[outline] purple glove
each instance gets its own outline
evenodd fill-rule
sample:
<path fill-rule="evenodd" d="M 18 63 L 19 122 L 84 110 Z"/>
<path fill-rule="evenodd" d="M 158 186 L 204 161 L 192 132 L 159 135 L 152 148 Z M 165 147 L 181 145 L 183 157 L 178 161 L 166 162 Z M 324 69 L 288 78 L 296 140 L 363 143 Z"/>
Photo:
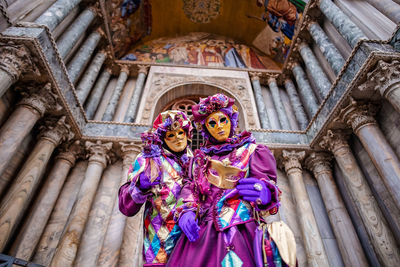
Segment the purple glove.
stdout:
<path fill-rule="evenodd" d="M 181 216 L 179 220 L 179 225 L 182 230 L 185 234 L 189 240 L 191 242 L 192 242 L 196 241 L 199 237 L 199 232 L 200 228 L 197 223 L 195 219 L 195 213 L 192 211 L 188 211 Z"/>
<path fill-rule="evenodd" d="M 246 179 L 241 179 L 238 181 L 238 185 L 236 187 L 240 196 L 242 196 L 243 200 L 253 202 L 259 205 L 264 205 L 268 204 L 271 200 L 271 193 L 267 186 L 265 182 L 260 180 L 256 178 L 244 178 Z"/>
<path fill-rule="evenodd" d="M 152 184 L 149 179 L 149 178 L 146 174 L 142 173 L 141 173 L 139 177 L 139 184 L 137 186 L 140 190 L 145 191 L 151 188 L 151 187 L 160 183 L 160 180 L 156 181 L 155 180 Z"/>

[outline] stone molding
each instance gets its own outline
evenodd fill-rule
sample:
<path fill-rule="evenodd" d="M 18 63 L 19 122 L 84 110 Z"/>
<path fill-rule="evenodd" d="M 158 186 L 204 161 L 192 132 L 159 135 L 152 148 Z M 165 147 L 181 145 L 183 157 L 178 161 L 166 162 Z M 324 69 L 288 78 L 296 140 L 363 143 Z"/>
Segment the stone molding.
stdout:
<path fill-rule="evenodd" d="M 363 83 L 358 86 L 359 91 L 364 91 L 375 90 L 380 92 L 383 97 L 387 97 L 394 88 L 396 87 L 392 85 L 400 85 L 400 59 L 395 59 L 390 61 L 386 61 L 382 59 L 378 61 L 376 68 L 371 71 L 367 73 L 367 80 Z"/>
<path fill-rule="evenodd" d="M 0 69 L 4 71 L 12 77 L 13 82 L 15 82 L 20 78 L 21 74 L 30 73 L 34 73 L 38 75 L 40 74 L 36 66 L 33 62 L 30 52 L 26 46 L 22 44 L 0 43 Z"/>
<path fill-rule="evenodd" d="M 302 165 L 301 163 L 305 156 L 306 155 L 305 151 L 291 151 L 283 150 L 282 153 L 282 163 L 286 172 L 288 175 L 292 172 L 302 171 Z"/>
<path fill-rule="evenodd" d="M 330 174 L 332 173 L 331 166 L 332 155 L 328 153 L 324 152 L 313 152 L 306 158 L 305 163 L 305 165 L 307 169 L 311 170 L 314 174 L 316 176 L 320 175 L 324 173 L 328 173 Z"/>
<path fill-rule="evenodd" d="M 87 157 L 89 161 L 89 163 L 92 162 L 96 162 L 100 164 L 105 168 L 110 161 L 110 157 L 109 155 L 110 151 L 112 148 L 113 144 L 112 142 L 104 143 L 103 143 L 99 140 L 95 142 L 86 141 L 85 143 L 85 147 L 87 151 Z"/>
<path fill-rule="evenodd" d="M 321 147 L 330 151 L 334 153 L 334 154 L 343 148 L 349 149 L 349 146 L 347 141 L 350 135 L 347 131 L 339 130 L 328 130 L 326 135 L 322 137 L 322 141 L 319 143 L 320 147 Z"/>
<path fill-rule="evenodd" d="M 40 137 L 41 139 L 45 139 L 51 142 L 56 146 L 58 146 L 61 142 L 65 141 L 69 141 L 74 137 L 74 133 L 71 131 L 71 127 L 66 121 L 66 117 L 62 116 L 60 119 L 50 118 L 45 121 L 45 125 L 40 127 L 41 129 Z"/>
<path fill-rule="evenodd" d="M 353 131 L 357 134 L 358 131 L 363 127 L 369 124 L 376 124 L 376 121 L 373 116 L 373 106 L 370 104 L 359 103 L 350 98 L 350 104 L 345 107 L 346 108 L 341 109 L 339 115 L 340 119 L 348 125 L 352 127 Z"/>

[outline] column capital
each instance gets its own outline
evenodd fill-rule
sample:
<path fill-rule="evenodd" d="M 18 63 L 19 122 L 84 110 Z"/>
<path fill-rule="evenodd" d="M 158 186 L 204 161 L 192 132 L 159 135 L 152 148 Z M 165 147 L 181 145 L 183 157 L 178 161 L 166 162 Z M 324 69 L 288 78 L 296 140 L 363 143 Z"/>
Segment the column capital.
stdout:
<path fill-rule="evenodd" d="M 269 85 L 271 83 L 274 82 L 276 83 L 276 80 L 279 75 L 280 74 L 268 74 L 267 77 L 267 81 Z"/>
<path fill-rule="evenodd" d="M 348 150 L 349 146 L 347 140 L 348 139 L 350 135 L 347 131 L 339 130 L 331 131 L 333 130 L 328 130 L 326 135 L 322 137 L 322 140 L 319 144 L 322 148 L 327 149 L 333 153 L 336 153 L 339 149 L 343 148 L 347 148 Z"/>
<path fill-rule="evenodd" d="M 45 139 L 51 142 L 56 146 L 58 146 L 61 142 L 70 140 L 74 137 L 74 133 L 71 130 L 71 126 L 66 122 L 66 118 L 67 117 L 63 116 L 60 118 L 50 118 L 45 121 L 45 125 L 40 127 L 41 131 L 40 136 L 41 139 Z"/>
<path fill-rule="evenodd" d="M 360 91 L 364 91 L 375 90 L 380 92 L 383 97 L 387 97 L 390 93 L 395 87 L 392 85 L 400 84 L 400 61 L 396 59 L 389 61 L 385 61 L 381 59 L 378 62 L 376 67 L 372 71 L 368 72 L 366 81 L 357 87 Z"/>
<path fill-rule="evenodd" d="M 369 124 L 376 124 L 376 121 L 373 116 L 373 106 L 369 104 L 359 103 L 351 98 L 350 100 L 350 104 L 345 107 L 346 108 L 341 109 L 339 116 L 343 122 L 352 127 L 353 131 L 357 134 L 360 128 Z"/>
<path fill-rule="evenodd" d="M 291 70 L 295 67 L 300 65 L 298 61 L 299 60 L 294 59 L 290 60 L 287 64 L 287 68 Z"/>
<path fill-rule="evenodd" d="M 45 112 L 55 113 L 58 114 L 63 108 L 58 102 L 59 97 L 54 91 L 50 83 L 48 83 L 38 90 L 32 90 L 28 89 L 27 91 L 20 93 L 24 96 L 18 105 L 22 105 L 27 107 L 36 112 L 42 117 Z"/>
<path fill-rule="evenodd" d="M 105 168 L 110 161 L 110 157 L 108 154 L 110 151 L 112 147 L 112 142 L 107 143 L 103 143 L 99 140 L 95 142 L 87 141 L 86 140 L 85 147 L 87 151 L 87 157 L 90 163 L 91 162 L 95 162 L 99 163 Z"/>
<path fill-rule="evenodd" d="M 68 162 L 71 166 L 75 165 L 75 162 L 78 157 L 83 153 L 83 149 L 81 141 L 77 140 L 72 143 L 73 144 L 63 146 L 61 149 L 61 150 L 57 156 L 56 155 L 56 159 L 62 159 Z"/>
<path fill-rule="evenodd" d="M 119 144 L 121 147 L 121 152 L 123 160 L 123 166 L 126 167 L 130 165 L 135 159 L 138 154 L 140 153 L 142 148 L 141 149 L 142 142 L 140 141 L 135 141 L 131 142 L 120 142 Z"/>
<path fill-rule="evenodd" d="M 12 77 L 13 82 L 15 82 L 20 78 L 21 74 L 28 73 L 35 73 L 36 75 L 40 75 L 39 71 L 34 63 L 29 50 L 25 45 L 14 44 L 8 43 L 9 44 L 0 43 L 0 69 L 4 71 Z"/>
<path fill-rule="evenodd" d="M 147 75 L 150 67 L 149 65 L 138 65 L 138 73 L 142 73 L 146 75 Z"/>
<path fill-rule="evenodd" d="M 314 173 L 315 176 L 317 176 L 324 173 L 332 173 L 331 166 L 332 155 L 328 153 L 324 152 L 313 152 L 306 158 L 305 162 L 306 168 L 310 170 Z"/>
<path fill-rule="evenodd" d="M 118 66 L 120 66 L 120 72 L 124 72 L 128 74 L 129 75 L 130 70 L 129 69 L 129 65 L 122 64 Z"/>
<path fill-rule="evenodd" d="M 253 81 L 260 80 L 260 79 L 262 75 L 262 73 L 260 72 L 249 72 L 250 77 L 251 81 Z"/>
<path fill-rule="evenodd" d="M 302 170 L 302 166 L 301 161 L 304 159 L 305 155 L 305 151 L 291 151 L 283 150 L 282 153 L 282 163 L 284 167 L 287 174 L 288 174 L 293 171 L 300 171 Z"/>

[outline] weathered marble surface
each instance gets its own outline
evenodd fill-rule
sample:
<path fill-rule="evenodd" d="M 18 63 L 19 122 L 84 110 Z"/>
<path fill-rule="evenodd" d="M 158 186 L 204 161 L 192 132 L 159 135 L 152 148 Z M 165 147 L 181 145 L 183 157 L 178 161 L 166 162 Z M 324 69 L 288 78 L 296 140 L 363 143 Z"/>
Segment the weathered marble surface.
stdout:
<path fill-rule="evenodd" d="M 118 79 L 110 100 L 108 104 L 102 119 L 104 121 L 112 121 L 118 102 L 120 98 L 121 93 L 124 87 L 128 77 L 128 70 L 124 70 L 120 72 Z"/>
<path fill-rule="evenodd" d="M 147 76 L 145 72 L 139 72 L 136 82 L 134 92 L 133 90 L 133 95 L 131 99 L 127 113 L 126 113 L 124 121 L 127 122 L 133 122 L 135 121 L 141 95 L 143 90 L 145 81 Z"/>
<path fill-rule="evenodd" d="M 121 94 L 121 96 L 118 103 L 113 117 L 113 121 L 119 122 L 123 122 L 126 114 L 128 112 L 130 101 L 132 98 L 135 89 L 136 83 L 136 79 L 128 79 Z"/>
<path fill-rule="evenodd" d="M 93 119 L 95 113 L 105 89 L 111 76 L 111 75 L 110 71 L 106 69 L 102 73 L 96 82 L 95 86 L 94 87 L 89 96 L 85 109 L 87 118 L 89 119 Z"/>
<path fill-rule="evenodd" d="M 301 102 L 295 87 L 291 79 L 286 79 L 285 81 L 285 85 L 286 91 L 290 100 L 292 108 L 295 110 L 294 115 L 295 115 L 298 122 L 301 130 L 307 129 L 306 128 L 308 124 L 308 120 L 304 110 L 304 108 Z"/>
<path fill-rule="evenodd" d="M 394 1 L 388 0 L 365 0 L 390 19 L 397 24 L 400 23 L 400 5 L 399 3 L 395 4 Z"/>
<path fill-rule="evenodd" d="M 259 115 L 261 126 L 261 128 L 265 129 L 269 129 L 271 127 L 263 100 L 263 99 L 260 82 L 259 79 L 253 79 L 252 82 L 254 95 L 256 102 L 257 106 L 257 110 Z"/>
<path fill-rule="evenodd" d="M 280 123 L 279 120 L 274 104 L 272 100 L 272 96 L 270 91 L 269 88 L 262 86 L 263 101 L 264 101 L 269 121 L 271 126 L 270 128 L 273 129 L 281 129 Z"/>
<path fill-rule="evenodd" d="M 283 130 L 289 130 L 291 129 L 287 115 L 285 110 L 279 93 L 279 89 L 277 85 L 276 80 L 271 79 L 268 84 L 271 92 L 272 97 L 279 119 L 281 125 Z"/>
<path fill-rule="evenodd" d="M 310 119 L 311 118 L 316 114 L 316 113 L 318 109 L 317 99 L 312 89 L 304 71 L 300 65 L 298 64 L 297 64 L 292 67 L 293 74 L 297 83 L 297 87 L 299 91 L 300 96 L 303 101 L 306 111 Z"/>

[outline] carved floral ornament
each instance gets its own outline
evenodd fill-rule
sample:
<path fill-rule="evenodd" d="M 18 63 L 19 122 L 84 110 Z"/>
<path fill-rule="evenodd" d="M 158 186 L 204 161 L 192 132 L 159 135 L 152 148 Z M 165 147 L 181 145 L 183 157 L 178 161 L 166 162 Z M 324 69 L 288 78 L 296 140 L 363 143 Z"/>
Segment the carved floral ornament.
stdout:
<path fill-rule="evenodd" d="M 307 158 L 305 162 L 307 168 L 312 171 L 316 176 L 325 173 L 331 173 L 331 165 L 330 161 L 332 160 L 332 156 L 329 154 L 325 152 L 312 152 Z"/>
<path fill-rule="evenodd" d="M 71 126 L 66 122 L 66 118 L 67 117 L 63 116 L 59 119 L 55 118 L 50 118 L 45 121 L 45 125 L 40 127 L 41 131 L 40 138 L 42 138 L 54 143 L 55 146 L 58 146 L 61 142 L 66 141 L 70 141 L 74 137 L 74 133 L 71 130 Z"/>
<path fill-rule="evenodd" d="M 283 150 L 282 153 L 282 163 L 286 172 L 288 174 L 293 171 L 300 170 L 301 172 L 302 168 L 301 161 L 304 159 L 305 155 L 305 151 L 291 151 Z"/>
<path fill-rule="evenodd" d="M 375 112 L 375 106 L 369 103 L 369 104 L 359 103 L 350 97 L 350 104 L 341 110 L 339 116 L 343 122 L 347 124 L 352 127 L 353 131 L 357 134 L 360 128 L 368 124 L 375 124 L 376 122 L 373 116 Z"/>
<path fill-rule="evenodd" d="M 327 149 L 335 153 L 341 149 L 342 148 L 350 149 L 347 140 L 348 139 L 350 135 L 347 131 L 339 130 L 334 131 L 330 130 L 328 130 L 326 135 L 324 136 L 323 136 L 322 140 L 319 144 L 321 148 Z"/>
<path fill-rule="evenodd" d="M 113 144 L 112 142 L 104 143 L 104 144 L 99 140 L 95 142 L 87 141 L 86 140 L 85 147 L 87 151 L 87 157 L 89 158 L 89 162 L 96 162 L 101 164 L 105 168 L 110 161 L 110 157 L 108 154 L 112 148 Z"/>

